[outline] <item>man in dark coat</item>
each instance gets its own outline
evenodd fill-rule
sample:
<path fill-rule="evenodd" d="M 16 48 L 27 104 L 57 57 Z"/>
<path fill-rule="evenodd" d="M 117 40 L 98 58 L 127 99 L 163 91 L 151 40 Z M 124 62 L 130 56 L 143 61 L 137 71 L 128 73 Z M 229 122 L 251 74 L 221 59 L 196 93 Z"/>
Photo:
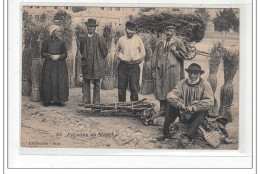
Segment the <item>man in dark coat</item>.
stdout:
<path fill-rule="evenodd" d="M 83 81 L 82 83 L 83 103 L 91 103 L 90 84 L 91 80 L 93 80 L 94 87 L 93 96 L 93 103 L 100 103 L 100 80 L 103 76 L 104 65 L 104 60 L 108 54 L 108 50 L 107 46 L 103 37 L 97 33 L 95 33 L 96 27 L 98 25 L 94 19 L 88 19 L 88 22 L 84 22 L 87 27 L 88 33 L 86 37 L 80 42 L 80 52 L 82 56 L 81 63 L 82 67 Z"/>
<path fill-rule="evenodd" d="M 61 38 L 60 31 L 60 27 L 56 25 L 52 25 L 50 28 L 50 32 L 51 36 L 43 42 L 41 51 L 41 55 L 45 60 L 43 66 L 42 81 L 42 85 L 41 96 L 44 106 L 48 106 L 52 102 L 56 103 L 59 106 L 64 106 L 63 102 L 68 101 L 69 92 L 68 81 L 68 73 L 67 66 L 65 60 L 67 57 L 67 51 L 65 42 Z"/>

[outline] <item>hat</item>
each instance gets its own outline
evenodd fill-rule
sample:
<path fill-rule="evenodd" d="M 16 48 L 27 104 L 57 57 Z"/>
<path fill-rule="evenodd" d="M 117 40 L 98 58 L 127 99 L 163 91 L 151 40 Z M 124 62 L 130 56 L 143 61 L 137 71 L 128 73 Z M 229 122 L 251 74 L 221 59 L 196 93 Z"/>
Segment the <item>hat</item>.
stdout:
<path fill-rule="evenodd" d="M 169 25 L 164 28 L 165 29 L 175 29 L 175 26 L 171 25 Z"/>
<path fill-rule="evenodd" d="M 193 63 L 187 68 L 189 69 L 185 69 L 188 73 L 194 71 L 198 72 L 202 74 L 205 72 L 202 70 L 201 71 L 201 66 L 195 63 Z"/>
<path fill-rule="evenodd" d="M 133 22 L 129 21 L 127 22 L 126 23 L 126 28 L 135 30 L 136 26 L 137 25 Z"/>
<path fill-rule="evenodd" d="M 98 26 L 98 24 L 97 24 L 95 19 L 88 19 L 87 23 L 86 21 L 85 24 L 87 26 Z"/>

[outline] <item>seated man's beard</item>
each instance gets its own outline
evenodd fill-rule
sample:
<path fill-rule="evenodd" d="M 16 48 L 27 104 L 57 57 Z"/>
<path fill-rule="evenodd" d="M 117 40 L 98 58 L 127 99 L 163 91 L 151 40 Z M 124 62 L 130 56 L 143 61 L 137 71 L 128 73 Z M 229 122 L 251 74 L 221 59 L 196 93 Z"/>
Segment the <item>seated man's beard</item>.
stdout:
<path fill-rule="evenodd" d="M 189 84 L 197 84 L 195 83 L 199 82 L 200 78 L 200 75 L 198 75 L 196 79 L 191 79 L 189 76 L 188 80 Z"/>

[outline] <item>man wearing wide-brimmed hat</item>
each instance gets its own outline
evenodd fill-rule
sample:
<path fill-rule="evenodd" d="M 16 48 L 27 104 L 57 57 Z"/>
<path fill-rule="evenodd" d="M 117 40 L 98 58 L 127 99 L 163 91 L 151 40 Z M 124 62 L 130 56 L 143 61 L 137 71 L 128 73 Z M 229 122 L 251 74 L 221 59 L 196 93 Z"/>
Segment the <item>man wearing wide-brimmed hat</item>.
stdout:
<path fill-rule="evenodd" d="M 145 50 L 143 42 L 141 38 L 136 34 L 135 35 L 136 25 L 134 22 L 129 21 L 127 22 L 126 23 L 126 35 L 119 38 L 119 39 L 116 46 L 116 56 L 120 61 L 119 65 L 118 66 L 118 96 L 119 102 L 126 102 L 126 90 L 129 83 L 130 93 L 130 100 L 133 101 L 137 101 L 138 99 L 139 82 L 140 76 L 140 69 L 139 65 L 143 60 L 145 56 Z"/>
<path fill-rule="evenodd" d="M 186 70 L 188 74 L 188 78 L 181 80 L 175 87 L 172 91 L 168 93 L 167 98 L 168 103 L 166 107 L 165 122 L 164 120 L 163 133 L 164 134 L 162 137 L 158 137 L 158 140 L 163 140 L 166 138 L 170 138 L 169 129 L 170 124 L 174 122 L 177 117 L 180 117 L 180 122 L 188 125 L 187 131 L 183 133 L 183 139 L 188 139 L 188 141 L 192 140 L 195 136 L 199 127 L 204 120 L 208 113 L 208 111 L 214 104 L 214 94 L 208 82 L 202 79 L 201 76 L 204 72 L 198 64 L 192 63 Z"/>
<path fill-rule="evenodd" d="M 100 80 L 103 76 L 104 64 L 104 60 L 106 57 L 108 53 L 108 49 L 103 36 L 102 36 L 95 32 L 96 28 L 98 25 L 95 19 L 88 19 L 88 21 L 84 23 L 86 24 L 88 34 L 85 38 L 81 40 L 80 45 L 80 52 L 82 56 L 81 62 L 82 68 L 83 79 L 82 86 L 83 99 L 83 103 L 91 103 L 90 84 L 91 80 L 93 80 L 94 87 L 93 94 L 93 103 L 99 103 L 100 101 Z"/>
<path fill-rule="evenodd" d="M 184 60 L 190 59 L 189 52 L 184 43 L 180 38 L 176 37 L 175 32 L 175 27 L 172 25 L 167 25 L 165 28 L 164 39 L 160 40 L 156 47 L 151 61 L 153 75 L 154 81 L 155 79 L 154 94 L 155 98 L 160 101 L 160 115 L 164 117 L 167 102 L 166 101 L 166 96 L 175 86 L 178 82 L 184 78 Z"/>

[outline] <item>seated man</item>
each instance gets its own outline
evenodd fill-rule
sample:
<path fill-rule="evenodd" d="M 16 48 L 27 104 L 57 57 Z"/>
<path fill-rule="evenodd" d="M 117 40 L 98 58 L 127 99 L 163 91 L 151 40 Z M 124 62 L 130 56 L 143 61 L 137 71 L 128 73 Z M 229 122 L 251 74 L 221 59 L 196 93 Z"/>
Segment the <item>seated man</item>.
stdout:
<path fill-rule="evenodd" d="M 204 120 L 206 115 L 208 114 L 208 110 L 213 106 L 214 102 L 214 95 L 212 90 L 209 84 L 205 80 L 201 79 L 201 76 L 204 72 L 198 64 L 193 63 L 186 69 L 185 69 L 188 73 L 188 78 L 184 79 L 177 84 L 173 90 L 168 93 L 167 98 L 168 103 L 166 109 L 165 120 L 163 128 L 163 136 L 156 138 L 160 141 L 167 139 L 165 138 L 170 138 L 169 129 L 170 124 L 174 122 L 177 117 L 179 117 L 181 122 L 188 125 L 188 129 L 184 134 L 184 138 L 187 138 L 190 142 L 192 138 L 194 138 L 197 131 L 199 127 Z"/>

